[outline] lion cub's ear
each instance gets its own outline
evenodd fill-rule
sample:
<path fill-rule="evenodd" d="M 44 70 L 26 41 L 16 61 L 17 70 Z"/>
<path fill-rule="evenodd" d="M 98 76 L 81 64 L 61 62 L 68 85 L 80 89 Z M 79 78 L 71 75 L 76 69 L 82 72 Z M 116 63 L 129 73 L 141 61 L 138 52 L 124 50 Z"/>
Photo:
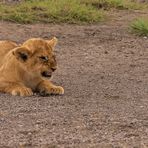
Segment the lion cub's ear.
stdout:
<path fill-rule="evenodd" d="M 59 40 L 55 37 L 54 36 L 51 40 L 47 40 L 48 44 L 54 49 L 54 48 L 56 45 L 58 41 Z"/>
<path fill-rule="evenodd" d="M 13 54 L 16 58 L 22 62 L 25 62 L 31 55 L 31 53 L 28 48 L 24 47 L 18 47 L 14 49 Z"/>

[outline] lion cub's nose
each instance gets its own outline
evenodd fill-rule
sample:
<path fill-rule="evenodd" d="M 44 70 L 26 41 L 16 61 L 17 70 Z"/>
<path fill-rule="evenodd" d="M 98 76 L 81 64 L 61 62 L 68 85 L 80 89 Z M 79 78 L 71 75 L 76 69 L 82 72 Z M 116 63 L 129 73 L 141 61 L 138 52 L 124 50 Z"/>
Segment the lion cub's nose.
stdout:
<path fill-rule="evenodd" d="M 51 70 L 54 72 L 57 68 L 56 67 L 52 67 Z"/>

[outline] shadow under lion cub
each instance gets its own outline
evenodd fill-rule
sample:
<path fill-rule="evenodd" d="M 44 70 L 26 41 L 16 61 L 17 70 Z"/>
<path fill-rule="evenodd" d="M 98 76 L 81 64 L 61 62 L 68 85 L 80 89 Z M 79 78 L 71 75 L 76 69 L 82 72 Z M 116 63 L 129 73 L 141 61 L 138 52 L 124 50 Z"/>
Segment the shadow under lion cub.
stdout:
<path fill-rule="evenodd" d="M 57 86 L 53 84 L 49 81 L 49 78 L 51 78 L 52 74 L 57 68 L 57 64 L 56 59 L 54 53 L 54 48 L 57 43 L 57 38 L 54 37 L 54 38 L 50 40 L 46 40 L 39 38 L 34 38 L 30 39 L 25 42 L 20 46 L 13 42 L 9 41 L 0 41 L 0 92 L 8 93 L 14 95 L 25 96 L 29 96 L 33 95 L 33 92 L 38 92 L 43 95 L 56 94 L 64 94 L 64 90 L 61 86 Z"/>

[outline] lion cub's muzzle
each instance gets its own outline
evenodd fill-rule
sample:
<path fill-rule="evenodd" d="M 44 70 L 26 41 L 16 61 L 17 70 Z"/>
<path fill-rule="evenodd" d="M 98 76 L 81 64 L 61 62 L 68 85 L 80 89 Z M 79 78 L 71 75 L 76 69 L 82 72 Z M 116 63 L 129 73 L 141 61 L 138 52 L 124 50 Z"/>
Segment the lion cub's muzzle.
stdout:
<path fill-rule="evenodd" d="M 46 71 L 45 71 L 40 74 L 44 77 L 50 78 L 52 76 L 52 72 Z"/>
<path fill-rule="evenodd" d="M 51 78 L 52 77 L 52 73 L 57 69 L 55 68 L 51 68 L 51 70 L 45 71 L 44 71 L 40 74 L 44 77 Z"/>

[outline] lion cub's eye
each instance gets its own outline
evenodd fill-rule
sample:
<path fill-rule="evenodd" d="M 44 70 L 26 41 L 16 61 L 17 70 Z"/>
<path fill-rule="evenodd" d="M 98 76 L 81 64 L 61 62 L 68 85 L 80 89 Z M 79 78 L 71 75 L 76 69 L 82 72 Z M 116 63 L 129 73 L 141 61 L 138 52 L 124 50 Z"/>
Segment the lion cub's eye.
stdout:
<path fill-rule="evenodd" d="M 47 56 L 43 56 L 39 57 L 39 58 L 44 61 L 48 61 L 49 60 Z"/>

